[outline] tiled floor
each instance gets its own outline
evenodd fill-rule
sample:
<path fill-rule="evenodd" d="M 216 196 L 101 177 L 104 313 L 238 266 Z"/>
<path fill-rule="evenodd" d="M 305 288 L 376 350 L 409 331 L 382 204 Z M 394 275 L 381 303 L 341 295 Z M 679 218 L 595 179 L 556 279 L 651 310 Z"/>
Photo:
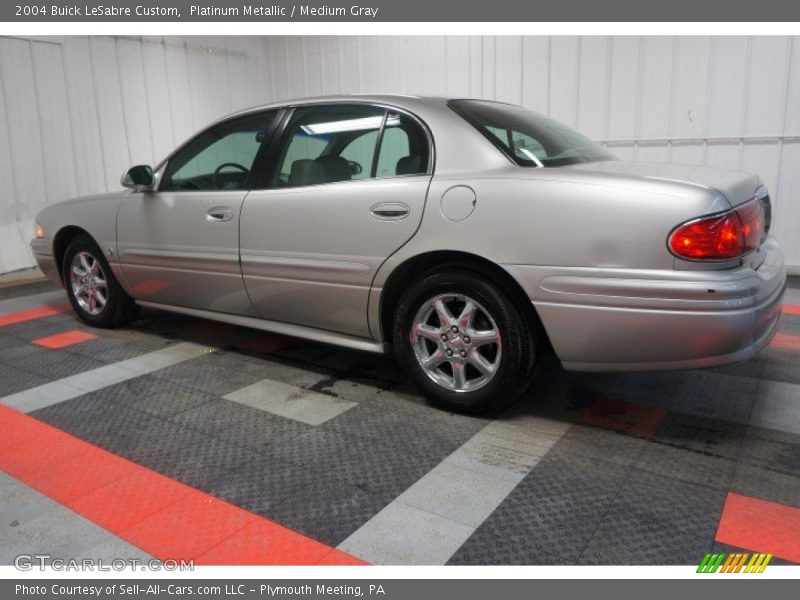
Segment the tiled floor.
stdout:
<path fill-rule="evenodd" d="M 800 350 L 792 344 L 800 338 L 800 288 L 789 289 L 779 342 L 748 363 L 701 371 L 623 374 L 566 374 L 551 359 L 527 398 L 504 413 L 477 418 L 451 414 L 429 407 L 391 359 L 147 310 L 132 326 L 118 330 L 91 330 L 65 309 L 63 293 L 39 288 L 0 290 L 0 400 L 34 429 L 44 423 L 110 457 L 121 457 L 137 468 L 240 510 L 256 519 L 249 525 L 225 521 L 236 512 L 223 511 L 201 541 L 171 547 L 152 527 L 123 538 L 106 531 L 120 514 L 137 515 L 148 496 L 132 487 L 102 497 L 69 497 L 71 510 L 0 473 L 0 562 L 8 564 L 16 554 L 44 550 L 79 557 L 99 548 L 114 555 L 160 555 L 172 548 L 202 562 L 317 561 L 336 547 L 366 562 L 402 564 L 698 564 L 707 551 L 739 548 L 776 554 L 775 562 L 800 562 L 800 548 L 769 533 L 778 519 L 792 532 L 800 513 Z M 44 467 L 57 479 L 82 478 L 80 458 L 48 461 L 45 449 L 30 445 L 31 457 L 19 446 L 36 440 L 0 440 L 0 465 L 24 474 L 25 463 L 41 465 L 28 481 L 37 486 Z M 87 505 L 104 508 L 100 524 L 76 515 Z M 761 528 L 739 523 L 754 512 L 769 515 Z M 274 534 L 283 540 L 279 546 L 264 544 Z M 277 525 L 298 533 L 284 539 Z"/>

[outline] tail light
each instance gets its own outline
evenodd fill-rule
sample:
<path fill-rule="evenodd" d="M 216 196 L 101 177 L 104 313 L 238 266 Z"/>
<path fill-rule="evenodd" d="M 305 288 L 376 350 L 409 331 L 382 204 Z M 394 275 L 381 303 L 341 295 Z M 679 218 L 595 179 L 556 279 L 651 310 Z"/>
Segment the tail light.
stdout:
<path fill-rule="evenodd" d="M 678 226 L 669 236 L 668 247 L 676 257 L 693 260 L 723 260 L 737 258 L 755 249 L 761 244 L 764 234 L 764 211 L 762 203 L 758 200 L 753 200 L 735 209 L 722 213 L 689 221 Z"/>

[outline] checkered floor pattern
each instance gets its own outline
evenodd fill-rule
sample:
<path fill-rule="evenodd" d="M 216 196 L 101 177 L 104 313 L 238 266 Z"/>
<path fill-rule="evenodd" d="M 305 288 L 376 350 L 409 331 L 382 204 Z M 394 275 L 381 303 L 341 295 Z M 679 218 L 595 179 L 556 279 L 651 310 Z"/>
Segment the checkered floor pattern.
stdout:
<path fill-rule="evenodd" d="M 130 328 L 94 331 L 71 314 L 62 291 L 0 291 L 0 472 L 0 564 L 9 564 L 16 554 L 56 549 L 71 556 L 130 553 L 218 564 L 698 564 L 707 551 L 773 552 L 773 564 L 800 563 L 800 285 L 793 281 L 776 341 L 754 361 L 710 370 L 627 374 L 568 374 L 550 359 L 527 397 L 506 412 L 477 418 L 451 414 L 429 407 L 391 359 L 148 310 Z M 81 532 L 81 542 L 54 541 L 53 524 Z"/>

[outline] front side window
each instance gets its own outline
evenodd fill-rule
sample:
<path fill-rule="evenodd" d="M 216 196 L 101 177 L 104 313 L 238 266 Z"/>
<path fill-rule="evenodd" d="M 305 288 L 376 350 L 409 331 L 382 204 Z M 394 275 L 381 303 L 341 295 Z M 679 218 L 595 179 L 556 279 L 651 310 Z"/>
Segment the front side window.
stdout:
<path fill-rule="evenodd" d="M 601 146 L 561 123 L 517 106 L 477 100 L 456 100 L 449 103 L 452 109 L 474 126 L 507 155 L 521 166 L 536 166 L 553 167 L 614 159 L 613 155 Z"/>
<path fill-rule="evenodd" d="M 240 190 L 245 188 L 258 151 L 267 140 L 268 134 L 276 115 L 275 110 L 267 113 L 260 113 L 228 121 L 205 131 L 192 140 L 169 160 L 159 190 L 161 191 Z"/>
<path fill-rule="evenodd" d="M 404 114 L 371 106 L 314 106 L 298 108 L 292 117 L 278 153 L 278 168 L 271 184 L 276 187 L 292 187 L 427 173 L 429 156 L 428 140 L 421 126 Z"/>

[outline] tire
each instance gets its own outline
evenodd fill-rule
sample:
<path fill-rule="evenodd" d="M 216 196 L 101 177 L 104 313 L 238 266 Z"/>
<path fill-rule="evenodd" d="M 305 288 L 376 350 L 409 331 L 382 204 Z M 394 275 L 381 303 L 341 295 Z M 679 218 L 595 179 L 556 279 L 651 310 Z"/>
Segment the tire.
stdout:
<path fill-rule="evenodd" d="M 398 303 L 393 334 L 393 345 L 398 360 L 434 404 L 453 412 L 476 414 L 508 406 L 529 388 L 534 376 L 538 345 L 532 319 L 523 315 L 505 293 L 479 275 L 465 270 L 449 269 L 423 275 L 407 289 Z M 442 318 L 438 300 L 446 310 Z M 442 327 L 443 318 L 449 319 L 447 327 Z M 442 352 L 445 359 L 437 366 L 433 365 L 442 359 Z M 472 311 L 464 311 L 470 304 Z M 490 342 L 494 335 L 498 342 Z M 428 360 L 427 368 L 422 364 Z M 470 313 L 472 322 L 468 324 Z"/>
<path fill-rule="evenodd" d="M 129 323 L 138 313 L 138 307 L 133 300 L 122 288 L 114 276 L 108 263 L 100 249 L 91 237 L 83 235 L 74 238 L 65 251 L 62 267 L 64 285 L 71 304 L 78 317 L 89 325 L 100 328 L 112 328 Z"/>

